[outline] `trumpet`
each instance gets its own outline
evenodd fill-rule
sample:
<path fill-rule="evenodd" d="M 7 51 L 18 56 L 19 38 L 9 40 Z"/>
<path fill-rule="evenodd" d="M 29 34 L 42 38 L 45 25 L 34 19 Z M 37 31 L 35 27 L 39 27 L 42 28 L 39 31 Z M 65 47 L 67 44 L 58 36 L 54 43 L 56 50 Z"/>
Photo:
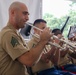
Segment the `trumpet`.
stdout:
<path fill-rule="evenodd" d="M 53 35 L 53 38 L 55 38 L 59 40 L 67 45 L 72 49 L 76 49 L 76 45 L 71 42 L 69 41 L 71 40 L 63 39 L 64 38 L 59 39 L 57 36 Z"/>
<path fill-rule="evenodd" d="M 76 46 L 71 42 L 65 39 L 66 40 L 61 39 L 59 40 L 65 43 L 65 44 L 70 46 L 71 48 L 76 49 Z"/>
<path fill-rule="evenodd" d="M 67 40 L 60 39 L 55 35 L 53 35 L 52 38 L 58 39 L 60 41 L 65 43 L 65 44 L 70 46 L 71 48 L 76 49 L 76 46 L 71 43 Z M 64 48 L 59 45 L 59 44 L 51 42 L 49 42 L 49 44 L 59 48 L 62 50 L 64 50 Z M 34 24 L 27 22 L 26 24 L 32 27 L 33 28 L 35 28 L 39 30 L 40 31 L 44 31 L 39 28 L 35 26 L 32 25 Z M 37 38 L 39 38 L 39 37 L 33 34 L 31 34 Z"/>
<path fill-rule="evenodd" d="M 59 45 L 55 43 L 51 42 L 48 42 L 48 44 L 49 44 L 56 47 L 61 49 L 62 50 L 64 49 Z M 31 35 L 39 39 L 39 37 L 31 33 Z"/>

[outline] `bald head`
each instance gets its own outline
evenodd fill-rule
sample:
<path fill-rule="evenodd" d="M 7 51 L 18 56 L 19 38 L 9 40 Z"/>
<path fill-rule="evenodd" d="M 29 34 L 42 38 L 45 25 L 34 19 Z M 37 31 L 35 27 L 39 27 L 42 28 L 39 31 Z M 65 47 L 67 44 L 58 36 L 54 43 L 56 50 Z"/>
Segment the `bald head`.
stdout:
<path fill-rule="evenodd" d="M 12 23 L 12 26 L 13 24 L 16 29 L 23 28 L 25 23 L 26 23 L 29 18 L 28 15 L 29 15 L 27 6 L 23 3 L 21 2 L 14 2 L 10 5 L 9 10 L 9 22 Z"/>
<path fill-rule="evenodd" d="M 13 9 L 19 10 L 19 8 L 20 10 L 22 6 L 25 6 L 27 9 L 27 7 L 24 3 L 20 2 L 14 2 L 10 5 L 9 10 L 9 11 Z"/>

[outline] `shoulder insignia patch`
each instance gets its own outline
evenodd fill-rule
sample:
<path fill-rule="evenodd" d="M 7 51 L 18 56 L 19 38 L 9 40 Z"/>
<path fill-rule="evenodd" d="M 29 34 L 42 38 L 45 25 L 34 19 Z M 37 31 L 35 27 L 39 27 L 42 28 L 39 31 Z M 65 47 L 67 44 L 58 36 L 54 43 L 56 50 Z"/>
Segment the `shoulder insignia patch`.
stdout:
<path fill-rule="evenodd" d="M 35 44 L 33 44 L 32 47 L 35 47 Z"/>
<path fill-rule="evenodd" d="M 16 45 L 20 45 L 19 44 L 18 40 L 14 37 L 11 38 L 11 43 L 13 47 L 18 46 Z"/>

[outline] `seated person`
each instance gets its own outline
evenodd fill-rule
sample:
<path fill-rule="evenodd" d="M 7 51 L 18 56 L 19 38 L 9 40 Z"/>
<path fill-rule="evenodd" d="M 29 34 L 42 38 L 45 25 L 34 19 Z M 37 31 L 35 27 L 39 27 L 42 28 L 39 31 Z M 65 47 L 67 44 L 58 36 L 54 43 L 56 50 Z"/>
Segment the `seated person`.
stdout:
<path fill-rule="evenodd" d="M 34 64 L 31 68 L 34 75 L 36 74 L 39 75 L 66 75 L 64 74 L 70 75 L 74 75 L 68 72 L 65 72 L 58 70 L 53 66 L 56 65 L 57 65 L 59 61 L 60 57 L 60 52 L 59 48 L 57 48 L 53 46 L 50 47 L 50 45 L 46 45 L 44 48 L 44 50 L 41 54 L 38 61 L 37 60 L 36 64 Z M 33 36 L 28 43 L 29 48 L 35 47 L 37 45 L 39 41 L 40 35 L 42 31 L 39 30 L 35 28 L 33 28 L 34 32 Z M 42 19 L 39 19 L 35 20 L 35 21 L 33 25 L 43 30 L 46 26 L 46 21 Z"/>
<path fill-rule="evenodd" d="M 75 30 L 70 34 L 69 34 L 68 38 L 70 41 L 71 42 L 75 45 L 76 45 L 76 30 Z M 76 50 L 74 50 L 74 51 L 71 55 L 70 53 L 71 58 L 72 56 L 73 62 L 76 66 Z"/>
<path fill-rule="evenodd" d="M 67 47 L 66 50 L 62 50 L 60 53 L 60 61 L 58 65 L 58 67 L 62 70 L 69 71 L 76 74 L 76 65 L 73 64 L 71 58 L 70 59 L 70 54 L 74 52 L 69 49 Z M 61 30 L 56 28 L 57 29 L 52 30 L 52 34 L 53 32 L 55 36 L 56 35 L 59 39 L 63 38 L 63 36 L 61 32 Z M 64 43 L 61 45 L 60 43 L 61 46 L 64 45 Z M 56 39 L 55 42 L 57 42 Z"/>

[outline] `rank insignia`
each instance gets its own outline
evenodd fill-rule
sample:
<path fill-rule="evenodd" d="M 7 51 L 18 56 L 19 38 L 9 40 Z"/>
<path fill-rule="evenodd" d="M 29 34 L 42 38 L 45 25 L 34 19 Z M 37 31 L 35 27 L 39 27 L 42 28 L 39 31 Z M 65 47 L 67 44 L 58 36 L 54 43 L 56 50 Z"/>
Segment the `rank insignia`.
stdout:
<path fill-rule="evenodd" d="M 19 44 L 18 40 L 14 37 L 11 38 L 11 43 L 13 47 L 18 46 L 16 45 L 20 45 Z"/>
<path fill-rule="evenodd" d="M 32 47 L 35 47 L 35 44 L 33 44 Z"/>

